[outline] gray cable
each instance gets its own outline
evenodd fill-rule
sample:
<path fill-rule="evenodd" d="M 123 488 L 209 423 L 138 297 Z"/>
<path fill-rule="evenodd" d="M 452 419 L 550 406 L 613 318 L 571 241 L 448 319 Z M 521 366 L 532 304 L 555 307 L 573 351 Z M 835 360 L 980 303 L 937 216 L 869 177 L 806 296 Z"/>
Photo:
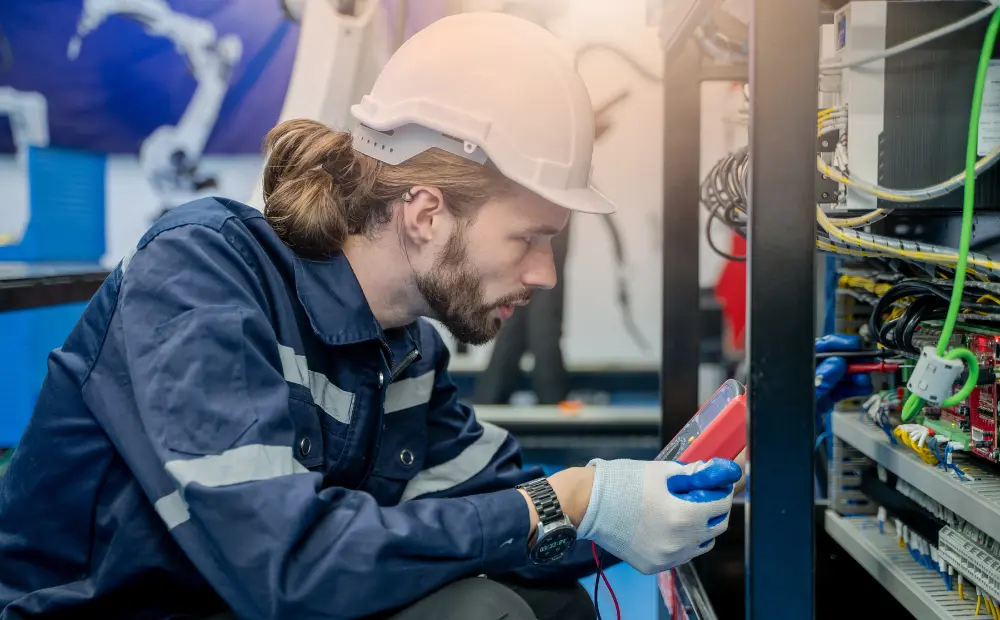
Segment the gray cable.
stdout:
<path fill-rule="evenodd" d="M 890 57 L 910 50 L 957 31 L 982 20 L 990 16 L 999 7 L 991 3 L 987 7 L 960 20 L 885 50 L 841 61 L 829 62 L 820 62 L 820 73 L 835 73 L 850 67 L 854 67 Z"/>

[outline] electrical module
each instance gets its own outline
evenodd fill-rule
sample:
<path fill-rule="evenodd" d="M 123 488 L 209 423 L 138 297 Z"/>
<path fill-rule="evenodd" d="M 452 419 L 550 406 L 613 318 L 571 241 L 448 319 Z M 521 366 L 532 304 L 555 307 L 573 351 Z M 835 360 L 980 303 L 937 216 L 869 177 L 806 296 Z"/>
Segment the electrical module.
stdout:
<path fill-rule="evenodd" d="M 962 449 L 996 464 L 1000 457 L 1000 447 L 997 443 L 995 431 L 997 424 L 997 379 L 995 373 L 995 365 L 1000 352 L 1000 331 L 995 335 L 967 333 L 960 336 L 963 345 L 973 351 L 979 361 L 979 377 L 977 385 L 966 399 L 952 407 L 930 408 L 925 410 L 923 424 L 941 436 L 962 444 Z M 936 341 L 937 332 L 929 329 L 926 335 Z M 961 386 L 956 386 L 955 391 L 959 390 Z"/>

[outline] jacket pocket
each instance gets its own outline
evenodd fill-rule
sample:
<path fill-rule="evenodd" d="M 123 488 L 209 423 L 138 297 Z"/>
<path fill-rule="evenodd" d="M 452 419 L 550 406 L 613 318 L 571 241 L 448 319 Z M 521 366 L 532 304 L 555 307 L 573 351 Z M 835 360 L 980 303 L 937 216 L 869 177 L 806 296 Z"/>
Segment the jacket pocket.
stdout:
<path fill-rule="evenodd" d="M 400 481 L 409 481 L 422 470 L 427 450 L 426 406 L 383 415 L 383 430 L 377 458 L 373 472 L 376 477 Z"/>
<path fill-rule="evenodd" d="M 176 452 L 199 455 L 218 454 L 232 447 L 258 419 L 247 386 L 246 364 L 250 363 L 245 351 L 244 316 L 242 309 L 235 306 L 204 306 L 189 310 L 152 329 L 148 338 L 149 348 L 137 346 L 132 368 L 134 388 L 142 408 L 143 421 L 152 436 L 163 445 Z"/>

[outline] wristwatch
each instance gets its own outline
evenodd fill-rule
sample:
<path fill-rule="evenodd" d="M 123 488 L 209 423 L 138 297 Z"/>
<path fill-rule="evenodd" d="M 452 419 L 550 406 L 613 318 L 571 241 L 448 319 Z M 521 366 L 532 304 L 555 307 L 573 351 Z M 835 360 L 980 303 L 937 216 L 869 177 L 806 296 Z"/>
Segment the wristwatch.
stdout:
<path fill-rule="evenodd" d="M 541 478 L 517 486 L 518 489 L 524 489 L 532 501 L 539 518 L 536 536 L 529 550 L 529 556 L 534 563 L 541 564 L 552 562 L 559 559 L 567 552 L 577 539 L 577 530 L 563 512 L 559 500 L 547 479 Z"/>

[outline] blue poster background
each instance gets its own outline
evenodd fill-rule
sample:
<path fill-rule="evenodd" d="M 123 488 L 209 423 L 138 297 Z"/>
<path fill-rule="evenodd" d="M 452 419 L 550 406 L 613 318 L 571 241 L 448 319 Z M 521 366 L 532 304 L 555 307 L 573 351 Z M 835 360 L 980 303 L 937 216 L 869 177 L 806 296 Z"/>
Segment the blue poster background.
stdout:
<path fill-rule="evenodd" d="M 11 86 L 18 90 L 39 92 L 47 98 L 51 146 L 111 153 L 137 153 L 141 142 L 158 126 L 175 124 L 187 105 L 196 85 L 185 59 L 168 39 L 146 33 L 140 23 L 121 15 L 112 16 L 84 39 L 78 59 L 68 59 L 67 51 L 83 7 L 83 0 L 7 0 L 0 2 L 0 23 L 7 45 L 0 47 L 0 86 Z M 288 85 L 300 28 L 286 19 L 277 0 L 169 0 L 172 10 L 210 21 L 219 36 L 234 34 L 242 41 L 243 55 L 233 71 L 228 92 L 204 154 L 258 154 L 264 134 L 277 121 Z M 14 153 L 9 124 L 0 118 L 0 153 Z"/>

